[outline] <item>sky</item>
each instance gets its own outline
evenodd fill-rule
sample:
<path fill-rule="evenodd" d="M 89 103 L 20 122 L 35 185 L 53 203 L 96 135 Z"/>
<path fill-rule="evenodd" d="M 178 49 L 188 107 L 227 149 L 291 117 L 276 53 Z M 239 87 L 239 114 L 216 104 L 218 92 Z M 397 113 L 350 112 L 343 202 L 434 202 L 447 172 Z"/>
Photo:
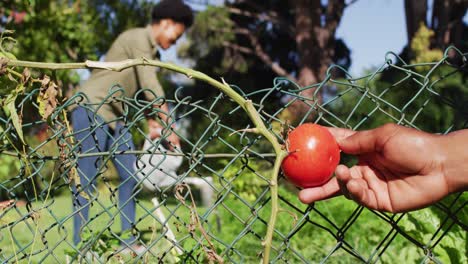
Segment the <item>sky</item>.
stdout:
<path fill-rule="evenodd" d="M 364 70 L 384 64 L 386 52 L 391 51 L 396 53 L 400 53 L 407 41 L 406 30 L 406 25 L 404 11 L 404 0 L 358 0 L 345 9 L 341 22 L 337 30 L 337 37 L 342 38 L 351 50 L 352 65 L 349 71 L 355 77 L 363 74 Z M 176 48 L 175 46 L 162 54 L 162 60 L 176 61 Z M 468 22 L 468 14 L 464 18 L 465 22 Z M 431 0 L 428 6 L 432 6 Z"/>
<path fill-rule="evenodd" d="M 386 52 L 391 51 L 398 53 L 402 50 L 407 41 L 406 30 L 406 25 L 404 13 L 404 0 L 359 0 L 354 3 L 345 9 L 341 22 L 337 30 L 336 36 L 343 39 L 351 50 L 352 65 L 349 71 L 354 76 L 362 74 L 364 69 L 368 69 L 374 66 L 380 66 L 385 60 L 385 56 Z"/>

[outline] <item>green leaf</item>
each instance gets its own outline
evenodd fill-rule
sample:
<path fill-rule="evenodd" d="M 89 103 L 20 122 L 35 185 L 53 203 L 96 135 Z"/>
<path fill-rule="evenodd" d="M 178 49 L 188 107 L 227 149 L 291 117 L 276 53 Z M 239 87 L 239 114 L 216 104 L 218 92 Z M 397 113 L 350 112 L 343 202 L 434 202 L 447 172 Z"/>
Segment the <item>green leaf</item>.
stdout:
<path fill-rule="evenodd" d="M 132 236 L 131 230 L 127 230 L 123 232 L 120 237 L 125 240 L 130 239 Z"/>
<path fill-rule="evenodd" d="M 441 243 L 440 247 L 437 247 L 435 252 L 437 257 L 445 263 L 467 263 L 466 244 L 467 240 L 466 236 L 466 232 L 461 231 L 457 232 L 449 232 L 444 238 Z"/>
<path fill-rule="evenodd" d="M 86 230 L 87 231 L 83 231 L 81 235 L 82 241 L 86 241 L 90 239 L 93 235 L 90 231 Z"/>
<path fill-rule="evenodd" d="M 15 103 L 18 94 L 15 92 L 7 96 L 8 97 L 4 99 L 3 105 L 3 109 L 5 113 L 7 118 L 10 118 L 19 138 L 23 144 L 25 144 L 22 127 L 22 122 L 17 113 Z"/>
<path fill-rule="evenodd" d="M 66 248 L 65 250 L 64 248 L 64 253 L 69 256 L 73 258 L 74 257 L 79 253 L 75 250 L 71 248 Z"/>
<path fill-rule="evenodd" d="M 113 239 L 109 241 L 109 245 L 112 246 L 117 246 L 117 248 L 120 244 L 120 241 L 116 239 Z"/>

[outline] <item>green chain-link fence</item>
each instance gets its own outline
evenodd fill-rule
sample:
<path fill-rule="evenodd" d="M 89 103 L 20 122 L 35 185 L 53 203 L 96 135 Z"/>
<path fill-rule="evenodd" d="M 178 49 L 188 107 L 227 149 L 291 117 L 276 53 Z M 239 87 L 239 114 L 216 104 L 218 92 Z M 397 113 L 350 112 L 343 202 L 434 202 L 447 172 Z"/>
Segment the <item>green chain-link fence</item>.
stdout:
<path fill-rule="evenodd" d="M 453 195 L 429 208 L 405 214 L 390 214 L 369 210 L 343 198 L 336 198 L 307 206 L 298 202 L 296 189 L 284 181 L 280 172 L 278 189 L 270 187 L 276 153 L 271 142 L 264 137 L 244 130 L 259 125 L 247 117 L 251 106 L 239 105 L 245 98 L 252 101 L 256 115 L 249 112 L 252 119 L 259 117 L 276 141 L 282 143 L 281 127 L 291 116 L 290 106 L 307 105 L 298 122 L 315 122 L 329 126 L 363 129 L 393 122 L 435 133 L 446 133 L 467 127 L 468 117 L 467 54 L 450 47 L 440 61 L 410 65 L 391 52 L 381 67 L 360 78 L 353 78 L 339 67 L 331 67 L 324 82 L 307 87 L 301 87 L 283 78 L 274 79 L 272 87 L 246 94 L 238 87 L 227 93 L 210 91 L 212 96 L 199 98 L 183 97 L 185 87 L 178 89 L 170 102 L 172 120 L 163 131 L 164 137 L 176 132 L 181 139 L 181 147 L 170 151 L 164 150 L 164 140 L 157 140 L 149 150 L 142 150 L 143 142 L 148 139 L 145 121 L 147 114 L 158 119 L 158 110 L 151 106 L 165 102 L 161 97 L 151 102 L 120 96 L 121 87 L 112 87 L 102 104 L 113 102 L 123 105 L 126 114 L 117 119 L 130 131 L 136 143 L 136 150 L 127 151 L 111 147 L 109 151 L 82 152 L 71 124 L 69 108 L 76 104 L 92 111 L 98 107 L 89 103 L 85 94 L 71 94 L 67 100 L 58 94 L 57 81 L 43 76 L 44 68 L 101 68 L 110 66 L 92 62 L 80 64 L 40 64 L 2 59 L 2 115 L 0 119 L 0 193 L 2 200 L 0 211 L 0 258 L 2 262 L 28 262 L 60 263 L 78 261 L 91 263 L 216 262 L 251 263 L 260 261 L 263 256 L 272 209 L 278 207 L 271 246 L 270 261 L 281 263 L 323 262 L 336 263 L 378 262 L 391 263 L 465 263 L 468 259 L 467 230 L 468 226 L 467 193 Z M 121 183 L 111 159 L 128 154 L 137 154 L 139 161 L 131 178 L 139 182 L 132 191 L 132 199 L 136 199 L 136 217 L 131 230 L 121 232 L 118 188 Z M 73 216 L 81 213 L 76 208 L 76 197 L 87 186 L 73 187 L 80 184 L 76 165 L 79 159 L 97 157 L 98 175 L 85 203 L 90 205 L 89 216 L 81 230 L 81 243 L 73 244 Z M 212 89 L 213 81 L 198 73 L 163 64 L 170 68 L 206 82 L 196 89 Z M 156 173 L 174 179 L 167 185 L 145 185 L 144 180 Z M 174 158 L 183 159 L 180 168 L 173 174 L 164 171 L 164 164 Z M 143 247 L 143 252 L 121 251 L 131 236 Z M 352 163 L 353 157 L 343 156 L 341 162 Z M 106 124 L 92 126 L 93 135 Z M 144 59 L 135 63 L 152 64 Z M 175 131 L 168 128 L 177 123 Z"/>

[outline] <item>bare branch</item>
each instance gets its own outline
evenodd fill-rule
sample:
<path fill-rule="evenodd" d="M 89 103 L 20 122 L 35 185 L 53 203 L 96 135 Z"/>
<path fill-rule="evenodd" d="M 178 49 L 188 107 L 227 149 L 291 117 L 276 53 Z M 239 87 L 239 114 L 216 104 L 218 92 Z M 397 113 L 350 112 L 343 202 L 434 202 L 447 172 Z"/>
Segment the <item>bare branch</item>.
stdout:
<path fill-rule="evenodd" d="M 345 4 L 345 7 L 348 7 L 357 2 L 359 0 L 353 0 Z"/>
<path fill-rule="evenodd" d="M 66 47 L 66 51 L 70 58 L 71 58 L 76 61 L 77 59 L 78 61 L 78 56 L 77 52 L 73 50 L 69 47 Z"/>
<path fill-rule="evenodd" d="M 264 51 L 257 37 L 249 30 L 245 28 L 239 28 L 235 30 L 236 33 L 245 35 L 250 41 L 251 44 L 253 48 L 252 53 L 253 53 L 262 61 L 271 68 L 273 72 L 280 76 L 283 76 L 293 81 L 296 81 L 296 78 L 291 75 L 288 71 L 281 67 L 278 63 L 273 61 L 271 57 Z"/>
<path fill-rule="evenodd" d="M 285 28 L 290 35 L 293 36 L 295 31 L 295 28 L 290 25 L 291 24 L 285 22 L 278 18 L 275 12 L 259 13 L 261 14 L 248 11 L 233 7 L 228 7 L 228 11 L 233 14 L 240 15 L 260 20 L 268 21 L 284 28 Z"/>
<path fill-rule="evenodd" d="M 329 31 L 334 33 L 336 30 L 340 22 L 343 15 L 344 8 L 346 7 L 345 1 L 343 0 L 329 0 L 328 3 L 326 11 L 326 27 Z"/>
<path fill-rule="evenodd" d="M 242 46 L 232 43 L 225 41 L 224 43 L 223 41 L 223 46 L 229 48 L 233 49 L 234 50 L 239 51 L 246 54 L 254 54 L 254 51 L 252 49 Z"/>

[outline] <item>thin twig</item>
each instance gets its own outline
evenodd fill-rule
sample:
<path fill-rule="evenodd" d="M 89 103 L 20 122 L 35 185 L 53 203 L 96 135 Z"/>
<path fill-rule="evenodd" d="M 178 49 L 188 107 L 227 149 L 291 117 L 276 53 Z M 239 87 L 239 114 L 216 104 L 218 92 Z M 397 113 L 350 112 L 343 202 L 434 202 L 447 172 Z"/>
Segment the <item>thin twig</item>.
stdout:
<path fill-rule="evenodd" d="M 222 257 L 217 254 L 216 249 L 209 236 L 203 226 L 199 218 L 195 201 L 189 186 L 185 183 L 177 185 L 175 189 L 175 195 L 177 200 L 178 200 L 185 206 L 190 210 L 191 221 L 189 225 L 189 231 L 195 239 L 197 239 L 200 244 L 204 247 L 202 241 L 196 238 L 192 229 L 195 224 L 198 228 L 202 235 L 209 245 L 210 249 L 204 249 L 204 250 L 208 257 L 208 259 L 216 261 L 219 263 L 224 263 Z M 186 188 L 188 193 L 189 193 L 191 205 L 187 205 L 183 196 L 182 193 Z"/>

